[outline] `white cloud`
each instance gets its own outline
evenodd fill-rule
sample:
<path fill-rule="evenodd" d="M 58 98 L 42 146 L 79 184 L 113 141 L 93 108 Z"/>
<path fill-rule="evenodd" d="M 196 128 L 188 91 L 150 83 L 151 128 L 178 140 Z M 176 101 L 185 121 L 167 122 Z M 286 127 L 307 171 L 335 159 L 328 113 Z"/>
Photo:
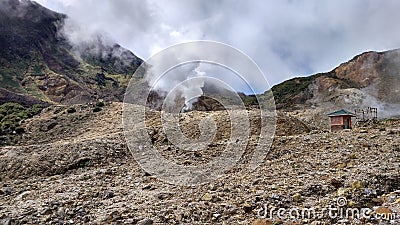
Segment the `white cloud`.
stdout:
<path fill-rule="evenodd" d="M 301 75 L 307 75 L 330 70 L 341 63 L 364 51 L 371 50 L 385 50 L 400 47 L 400 28 L 397 23 L 400 19 L 400 1 L 393 0 L 379 1 L 370 0 L 300 1 L 293 0 L 257 1 L 224 0 L 218 1 L 186 0 L 161 1 L 155 0 L 112 0 L 106 1 L 84 0 L 38 0 L 38 2 L 54 10 L 63 12 L 69 15 L 71 19 L 82 26 L 84 32 L 79 33 L 78 37 L 99 31 L 107 32 L 111 38 L 141 57 L 146 58 L 163 48 L 183 41 L 203 39 L 214 40 L 229 44 L 243 51 L 253 58 L 267 76 L 270 83 L 275 84 L 291 77 Z"/>

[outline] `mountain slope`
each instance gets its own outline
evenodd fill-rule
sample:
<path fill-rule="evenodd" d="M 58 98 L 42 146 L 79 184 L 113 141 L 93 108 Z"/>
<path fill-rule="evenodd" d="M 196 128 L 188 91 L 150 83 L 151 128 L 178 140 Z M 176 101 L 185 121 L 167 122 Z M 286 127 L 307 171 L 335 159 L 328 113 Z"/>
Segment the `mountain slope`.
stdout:
<path fill-rule="evenodd" d="M 63 35 L 62 29 L 66 16 L 47 9 L 34 2 L 26 0 L 6 0 L 0 2 L 0 102 L 16 101 L 24 104 L 28 102 L 40 103 L 44 102 L 68 104 L 85 103 L 102 99 L 109 101 L 122 101 L 124 91 L 132 75 L 142 61 L 132 53 L 118 45 L 105 42 L 100 36 L 97 41 L 79 47 L 80 53 L 68 41 Z M 400 102 L 400 56 L 400 49 L 384 52 L 367 52 L 357 56 L 327 73 L 321 73 L 308 77 L 294 78 L 272 87 L 277 108 L 288 109 L 309 107 L 332 108 L 354 108 L 370 106 L 379 108 L 381 112 L 390 115 L 397 113 Z M 254 96 L 244 96 L 245 105 L 255 104 Z M 204 101 L 199 101 L 194 109 L 211 108 L 216 107 L 205 107 Z"/>
<path fill-rule="evenodd" d="M 78 54 L 62 34 L 61 29 L 65 20 L 66 16 L 47 9 L 34 2 L 26 0 L 8 0 L 0 2 L 0 87 L 16 94 L 21 94 L 52 103 L 60 103 L 67 104 L 88 102 L 100 99 L 121 101 L 127 84 L 135 70 L 143 61 L 127 50 L 116 44 L 105 43 L 100 37 L 98 41 L 85 46 L 86 53 Z M 101 50 L 96 52 L 90 50 L 94 48 Z"/>
<path fill-rule="evenodd" d="M 272 88 L 278 108 L 288 109 L 309 107 L 334 108 L 353 108 L 370 106 L 379 108 L 382 113 L 387 114 L 393 114 L 400 105 L 400 50 L 393 50 L 384 52 L 367 52 L 359 55 L 347 62 L 340 65 L 331 71 L 326 73 L 321 73 L 308 77 L 294 78 L 277 85 Z"/>

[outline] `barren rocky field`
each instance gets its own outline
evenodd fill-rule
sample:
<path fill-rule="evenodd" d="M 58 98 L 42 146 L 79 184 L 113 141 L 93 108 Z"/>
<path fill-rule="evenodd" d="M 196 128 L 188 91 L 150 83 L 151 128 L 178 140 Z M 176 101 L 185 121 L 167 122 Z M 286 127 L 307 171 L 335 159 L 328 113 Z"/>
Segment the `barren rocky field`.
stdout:
<path fill-rule="evenodd" d="M 364 127 L 357 127 L 351 131 L 330 132 L 324 127 L 317 129 L 284 112 L 278 112 L 276 135 L 271 148 L 262 164 L 255 171 L 249 171 L 245 160 L 241 161 L 233 168 L 211 183 L 197 186 L 176 186 L 162 181 L 140 168 L 127 147 L 122 127 L 122 103 L 108 103 L 98 112 L 93 112 L 94 105 L 74 105 L 76 112 L 69 110 L 71 106 L 51 106 L 24 124 L 25 132 L 16 146 L 0 147 L 0 220 L 4 225 L 21 224 L 233 224 L 400 224 L 400 120 L 387 120 Z M 219 128 L 213 143 L 202 152 L 181 152 L 169 143 L 163 135 L 158 112 L 150 114 L 146 123 L 150 126 L 149 133 L 162 155 L 169 159 L 185 165 L 201 164 L 219 154 L 229 136 L 230 126 L 225 111 L 184 113 L 180 119 L 181 128 L 188 138 L 197 138 L 199 118 L 212 115 Z M 257 135 L 258 118 L 256 110 L 249 110 L 253 135 Z M 346 215 L 346 209 L 370 209 L 364 217 L 355 214 Z M 296 214 L 296 207 L 299 212 L 303 209 L 315 209 L 316 216 L 302 216 Z M 255 144 L 250 141 L 245 153 L 250 153 Z M 279 208 L 283 209 L 282 215 L 278 215 Z M 329 207 L 334 214 L 329 215 Z"/>

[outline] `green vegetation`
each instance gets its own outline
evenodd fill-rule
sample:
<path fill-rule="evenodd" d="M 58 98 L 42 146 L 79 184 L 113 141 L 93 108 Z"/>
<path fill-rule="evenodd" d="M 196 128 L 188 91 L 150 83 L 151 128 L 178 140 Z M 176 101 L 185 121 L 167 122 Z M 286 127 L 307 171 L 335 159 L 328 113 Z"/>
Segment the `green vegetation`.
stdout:
<path fill-rule="evenodd" d="M 93 112 L 100 112 L 105 105 L 105 103 L 101 101 L 96 103 L 94 109 L 93 107 Z"/>
<path fill-rule="evenodd" d="M 67 113 L 71 114 L 76 112 L 76 109 L 73 107 L 71 107 L 67 109 Z"/>
<path fill-rule="evenodd" d="M 117 58 L 112 55 L 112 53 L 115 49 L 112 48 L 122 48 L 119 46 L 115 46 L 113 47 L 107 47 L 103 49 L 103 53 L 108 53 L 108 55 L 102 55 L 104 56 L 91 54 L 84 54 L 82 57 L 85 62 L 91 65 L 100 67 L 102 68 L 109 73 L 114 74 L 119 74 L 127 76 L 130 75 L 134 74 L 136 70 L 142 62 L 137 62 L 133 61 L 133 62 L 129 64 L 125 64 L 122 60 Z M 132 60 L 136 57 L 132 54 L 133 55 L 129 56 Z M 128 54 L 127 51 L 126 54 Z"/>
<path fill-rule="evenodd" d="M 317 78 L 323 76 L 331 77 L 335 77 L 335 76 L 334 72 L 330 72 L 326 73 L 321 73 L 317 74 L 307 77 L 299 77 L 291 79 L 279 84 L 272 87 L 272 89 L 276 104 L 279 105 L 285 104 L 286 105 L 291 105 L 292 103 L 293 98 L 297 96 L 298 94 L 306 91 L 310 84 Z"/>
<path fill-rule="evenodd" d="M 0 83 L 0 87 L 13 91 L 18 92 L 22 92 L 22 89 L 19 83 L 15 78 L 18 75 L 15 75 L 11 74 L 11 75 L 3 73 L 3 71 L 0 71 L 0 78 L 1 82 Z"/>
<path fill-rule="evenodd" d="M 27 90 L 23 81 L 25 77 L 30 75 L 35 76 L 41 75 L 44 72 L 42 72 L 45 68 L 43 61 L 38 52 L 34 51 L 29 51 L 22 55 L 15 55 L 11 56 L 10 55 L 11 59 L 7 59 L 3 54 L 0 58 L 2 63 L 2 67 L 0 69 L 0 80 L 1 78 L 0 87 L 18 93 L 26 94 L 30 92 Z"/>
<path fill-rule="evenodd" d="M 244 104 L 246 107 L 250 106 L 254 106 L 258 105 L 258 101 L 256 96 L 254 95 L 247 95 L 245 96 L 241 96 L 242 99 Z"/>
<path fill-rule="evenodd" d="M 93 110 L 93 112 L 99 112 L 103 109 L 100 107 L 99 107 L 95 106 Z"/>
<path fill-rule="evenodd" d="M 98 107 L 104 107 L 105 105 L 105 103 L 101 101 L 102 102 L 97 102 L 95 106 Z"/>
<path fill-rule="evenodd" d="M 21 127 L 21 123 L 25 120 L 32 117 L 37 114 L 41 112 L 44 106 L 38 105 L 34 105 L 30 107 L 25 107 L 17 103 L 8 102 L 10 103 L 5 103 L 0 106 L 0 134 L 5 135 L 9 135 L 23 133 L 24 129 Z"/>
<path fill-rule="evenodd" d="M 295 98 L 301 93 L 303 93 L 307 95 L 312 95 L 308 91 L 309 86 L 319 77 L 324 76 L 329 77 L 336 78 L 335 72 L 328 72 L 326 73 L 321 73 L 317 74 L 307 77 L 297 77 L 283 82 L 272 87 L 272 94 L 269 92 L 255 96 L 256 95 L 247 95 L 240 93 L 240 97 L 242 98 L 243 102 L 246 107 L 251 106 L 256 106 L 259 104 L 258 99 L 260 102 L 269 101 L 273 95 L 275 102 L 277 108 L 293 106 L 295 104 L 294 100 L 300 100 Z M 307 96 L 303 99 L 306 100 Z M 313 97 L 309 96 L 307 97 Z"/>
<path fill-rule="evenodd" d="M 277 104 L 283 104 L 289 102 L 294 97 L 300 93 L 306 90 L 307 87 L 312 83 L 313 79 L 312 77 L 302 77 L 300 78 L 294 78 L 286 81 L 280 84 L 276 85 L 272 88 L 273 93 Z"/>

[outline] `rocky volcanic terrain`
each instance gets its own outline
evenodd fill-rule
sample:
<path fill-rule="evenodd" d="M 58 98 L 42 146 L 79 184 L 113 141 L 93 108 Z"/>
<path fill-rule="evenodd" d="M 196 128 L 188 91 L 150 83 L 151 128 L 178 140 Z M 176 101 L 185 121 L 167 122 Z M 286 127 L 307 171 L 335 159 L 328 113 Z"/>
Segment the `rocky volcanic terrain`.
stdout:
<path fill-rule="evenodd" d="M 400 99 L 400 50 L 363 53 L 329 72 L 288 80 L 272 88 L 277 107 L 276 130 L 272 145 L 257 169 L 251 171 L 247 168 L 259 138 L 261 122 L 255 96 L 239 95 L 249 110 L 237 112 L 241 115 L 249 114 L 250 134 L 247 146 L 237 165 L 229 169 L 210 183 L 194 186 L 176 186 L 158 179 L 156 175 L 143 170 L 134 158 L 127 146 L 122 123 L 122 101 L 126 86 L 142 61 L 132 53 L 117 44 L 107 42 L 99 36 L 97 42 L 74 46 L 62 32 L 67 15 L 56 13 L 30 1 L 5 0 L 0 3 L 0 225 L 37 224 L 249 224 L 257 225 L 290 224 L 400 224 L 400 119 L 381 120 L 376 124 L 357 125 L 354 130 L 329 132 L 327 113 L 340 108 L 378 107 L 378 116 L 394 118 L 399 115 Z M 184 151 L 173 145 L 164 132 L 157 105 L 147 104 L 154 109 L 149 111 L 145 123 L 136 124 L 135 129 L 146 127 L 152 143 L 163 157 L 182 166 L 202 165 L 221 155 L 230 141 L 232 122 L 220 104 L 202 97 L 194 106 L 195 111 L 179 114 L 180 128 L 187 138 L 196 140 L 200 135 L 201 121 L 206 118 L 214 119 L 217 131 L 212 141 L 202 151 Z M 149 103 L 162 101 L 160 93 L 151 92 L 148 98 Z M 135 80 L 143 83 L 143 93 L 147 93 L 146 81 L 139 75 Z M 316 213 L 301 215 L 302 211 L 311 209 Z M 270 95 L 262 94 L 258 98 L 265 98 Z M 139 142 L 137 148 L 144 147 Z"/>
<path fill-rule="evenodd" d="M 293 116 L 279 111 L 277 121 L 277 132 L 270 150 L 262 164 L 254 171 L 248 171 L 246 161 L 241 161 L 236 167 L 226 171 L 223 176 L 208 184 L 197 186 L 176 186 L 162 181 L 141 169 L 127 148 L 121 122 L 122 103 L 109 103 L 94 111 L 95 105 L 51 106 L 24 123 L 25 132 L 15 146 L 0 147 L 0 220 L 4 225 L 18 224 L 251 224 L 400 224 L 400 120 L 387 120 L 364 127 L 358 127 L 352 130 L 332 133 L 325 128 L 313 129 Z M 188 165 L 206 162 L 225 147 L 222 143 L 229 135 L 229 119 L 224 111 L 208 112 L 193 112 L 181 114 L 180 124 L 183 132 L 188 138 L 195 138 L 198 133 L 198 121 L 205 116 L 213 116 L 219 128 L 215 141 L 202 152 L 180 152 L 163 137 L 158 111 L 149 114 L 146 123 L 151 126 L 149 132 L 155 145 L 165 157 Z M 354 216 L 330 216 L 322 210 L 329 207 L 343 209 L 370 208 L 369 218 Z M 288 210 L 295 208 L 314 208 L 318 214 L 313 217 L 303 217 L 288 218 L 288 213 L 278 218 L 277 211 L 279 207 Z M 249 110 L 250 124 L 257 124 L 257 117 L 252 116 L 256 110 Z M 267 206 L 267 219 L 261 219 Z M 248 149 L 255 148 L 250 140 Z M 268 212 L 275 207 L 271 218 Z M 256 128 L 252 133 L 258 133 Z"/>

